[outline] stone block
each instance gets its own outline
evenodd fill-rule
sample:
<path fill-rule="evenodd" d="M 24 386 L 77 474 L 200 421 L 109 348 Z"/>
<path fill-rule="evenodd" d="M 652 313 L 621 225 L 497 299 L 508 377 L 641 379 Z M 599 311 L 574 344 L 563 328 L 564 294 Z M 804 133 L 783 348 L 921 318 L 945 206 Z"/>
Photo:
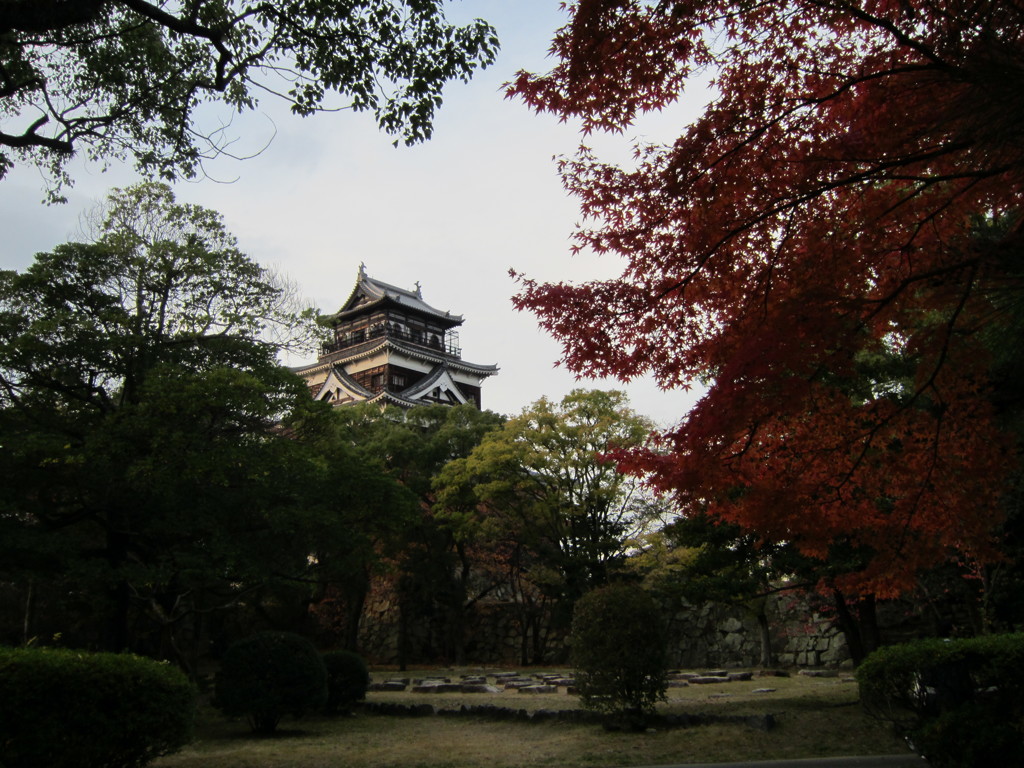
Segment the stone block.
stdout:
<path fill-rule="evenodd" d="M 734 617 L 732 617 L 725 620 L 719 627 L 720 631 L 727 633 L 735 633 L 743 630 L 743 623 Z"/>
<path fill-rule="evenodd" d="M 518 692 L 521 694 L 552 694 L 558 692 L 558 687 L 553 685 L 541 684 L 534 684 L 518 688 Z"/>
<path fill-rule="evenodd" d="M 686 680 L 701 676 L 699 673 L 691 672 L 683 672 L 677 671 L 675 672 L 670 672 L 668 676 L 669 679 Z"/>
<path fill-rule="evenodd" d="M 401 692 L 406 690 L 407 684 L 400 681 L 385 681 L 387 682 L 374 683 L 370 684 L 367 690 L 373 692 Z"/>
<path fill-rule="evenodd" d="M 735 652 L 742 648 L 745 639 L 743 635 L 734 632 L 726 635 L 723 639 L 723 645 L 731 651 Z"/>
<path fill-rule="evenodd" d="M 460 693 L 462 687 L 460 683 L 441 682 L 431 683 L 427 682 L 419 685 L 414 685 L 412 689 L 413 693 L 435 694 L 446 693 Z"/>
<path fill-rule="evenodd" d="M 536 684 L 536 680 L 529 678 L 508 678 L 503 680 L 499 681 L 505 689 L 517 689 Z"/>
<path fill-rule="evenodd" d="M 692 678 L 688 681 L 691 685 L 721 684 L 730 682 L 729 677 L 724 675 L 720 676 L 714 676 L 708 675 L 706 676 L 700 676 Z"/>
<path fill-rule="evenodd" d="M 496 686 L 483 683 L 469 683 L 463 682 L 460 686 L 460 692 L 465 693 L 470 693 L 493 694 L 501 693 L 503 689 Z"/>

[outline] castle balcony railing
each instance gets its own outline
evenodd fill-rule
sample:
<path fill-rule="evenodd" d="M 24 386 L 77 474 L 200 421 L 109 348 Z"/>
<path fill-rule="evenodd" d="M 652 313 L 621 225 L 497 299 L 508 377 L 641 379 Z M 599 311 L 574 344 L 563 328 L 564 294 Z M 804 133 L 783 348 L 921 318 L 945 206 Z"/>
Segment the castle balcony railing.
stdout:
<path fill-rule="evenodd" d="M 430 331 L 422 331 L 392 324 L 382 324 L 366 330 L 355 331 L 335 341 L 322 345 L 320 355 L 327 355 L 339 351 L 356 347 L 383 337 L 403 341 L 419 346 L 456 358 L 461 358 L 461 349 L 458 345 L 458 334 L 449 330 L 443 335 Z"/>

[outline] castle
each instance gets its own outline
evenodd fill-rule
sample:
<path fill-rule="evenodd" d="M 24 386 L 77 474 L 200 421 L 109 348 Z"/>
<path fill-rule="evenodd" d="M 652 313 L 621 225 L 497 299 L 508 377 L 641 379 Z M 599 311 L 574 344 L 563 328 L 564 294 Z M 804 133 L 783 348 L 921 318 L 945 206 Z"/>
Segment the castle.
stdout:
<path fill-rule="evenodd" d="M 323 346 L 315 363 L 295 369 L 307 382 L 314 398 L 341 405 L 363 402 L 398 405 L 403 408 L 436 403 L 455 405 L 471 403 L 480 409 L 482 381 L 498 372 L 498 366 L 469 363 L 462 360 L 457 328 L 464 322 L 464 317 L 436 309 L 425 302 L 418 283 L 412 292 L 369 277 L 361 264 L 353 291 L 338 312 L 320 319 L 331 326 L 333 339 Z"/>

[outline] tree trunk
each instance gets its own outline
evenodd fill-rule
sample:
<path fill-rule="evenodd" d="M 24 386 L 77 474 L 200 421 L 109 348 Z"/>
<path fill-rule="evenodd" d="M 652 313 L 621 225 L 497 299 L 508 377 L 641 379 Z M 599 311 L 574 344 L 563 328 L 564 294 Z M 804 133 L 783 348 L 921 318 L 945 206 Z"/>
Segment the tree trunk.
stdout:
<path fill-rule="evenodd" d="M 833 593 L 835 607 L 840 627 L 844 635 L 852 660 L 855 665 L 859 664 L 865 656 L 864 648 L 861 639 L 859 629 L 855 620 L 851 613 L 843 595 L 837 589 Z"/>
<path fill-rule="evenodd" d="M 760 665 L 765 668 L 774 666 L 775 662 L 774 650 L 772 644 L 771 629 L 768 617 L 762 603 L 761 611 L 756 612 L 756 618 L 758 623 L 760 640 Z"/>
<path fill-rule="evenodd" d="M 871 594 L 864 597 L 858 604 L 858 614 L 863 648 L 866 656 L 879 648 L 881 640 L 877 619 L 877 608 L 875 595 Z"/>
<path fill-rule="evenodd" d="M 461 666 L 465 665 L 466 652 L 465 647 L 467 616 L 469 610 L 468 599 L 468 587 L 472 572 L 472 565 L 464 546 L 456 541 L 454 548 L 460 564 L 459 578 L 454 583 L 455 588 L 451 606 L 452 614 L 449 623 L 449 639 L 451 655 L 456 666 Z"/>
<path fill-rule="evenodd" d="M 363 584 L 363 588 L 354 590 L 347 596 L 345 608 L 346 615 L 345 622 L 345 632 L 343 640 L 343 649 L 356 653 L 359 651 L 359 630 L 368 592 L 368 586 Z"/>
<path fill-rule="evenodd" d="M 108 526 L 106 540 L 106 557 L 115 583 L 108 592 L 109 605 L 103 646 L 105 650 L 117 653 L 128 650 L 129 644 L 130 585 L 121 573 L 122 566 L 128 561 L 128 535 L 121 531 L 116 523 L 108 519 Z"/>
<path fill-rule="evenodd" d="M 28 582 L 25 603 L 23 621 L 23 645 L 27 646 L 31 637 L 31 629 L 34 610 L 34 605 L 33 601 L 34 595 L 34 579 L 30 578 Z"/>
<path fill-rule="evenodd" d="M 880 646 L 880 634 L 877 622 L 876 600 L 873 594 L 861 598 L 857 606 L 857 618 L 854 617 L 844 596 L 836 589 L 833 594 L 840 627 L 844 635 L 853 663 L 857 666 L 870 653 Z"/>

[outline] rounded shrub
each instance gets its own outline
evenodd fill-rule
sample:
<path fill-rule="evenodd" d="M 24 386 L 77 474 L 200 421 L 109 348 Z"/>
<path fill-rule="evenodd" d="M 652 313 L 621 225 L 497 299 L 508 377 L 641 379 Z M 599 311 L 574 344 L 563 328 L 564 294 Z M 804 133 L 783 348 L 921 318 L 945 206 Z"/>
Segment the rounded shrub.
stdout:
<path fill-rule="evenodd" d="M 273 733 L 284 714 L 299 717 L 307 712 L 322 709 L 327 699 L 327 676 L 323 660 L 311 643 L 296 633 L 265 631 L 247 637 L 230 646 L 225 653 L 215 680 L 215 705 L 229 716 L 245 716 L 255 733 Z"/>
<path fill-rule="evenodd" d="M 637 585 L 613 584 L 589 592 L 578 601 L 574 611 L 571 635 L 571 648 L 577 688 L 583 707 L 609 715 L 609 722 L 620 720 L 630 727 L 642 727 L 658 701 L 664 700 L 667 688 L 666 637 L 661 612 L 651 597 Z"/>
<path fill-rule="evenodd" d="M 356 703 L 364 699 L 370 682 L 370 675 L 365 661 L 358 655 L 349 651 L 339 650 L 323 654 L 323 660 L 327 674 L 328 695 L 326 709 L 327 713 L 349 712 Z"/>
<path fill-rule="evenodd" d="M 0 763 L 6 768 L 132 768 L 143 766 L 159 756 L 175 752 L 192 739 L 197 695 L 184 673 L 169 664 L 127 654 L 91 653 L 62 649 L 0 648 Z"/>

